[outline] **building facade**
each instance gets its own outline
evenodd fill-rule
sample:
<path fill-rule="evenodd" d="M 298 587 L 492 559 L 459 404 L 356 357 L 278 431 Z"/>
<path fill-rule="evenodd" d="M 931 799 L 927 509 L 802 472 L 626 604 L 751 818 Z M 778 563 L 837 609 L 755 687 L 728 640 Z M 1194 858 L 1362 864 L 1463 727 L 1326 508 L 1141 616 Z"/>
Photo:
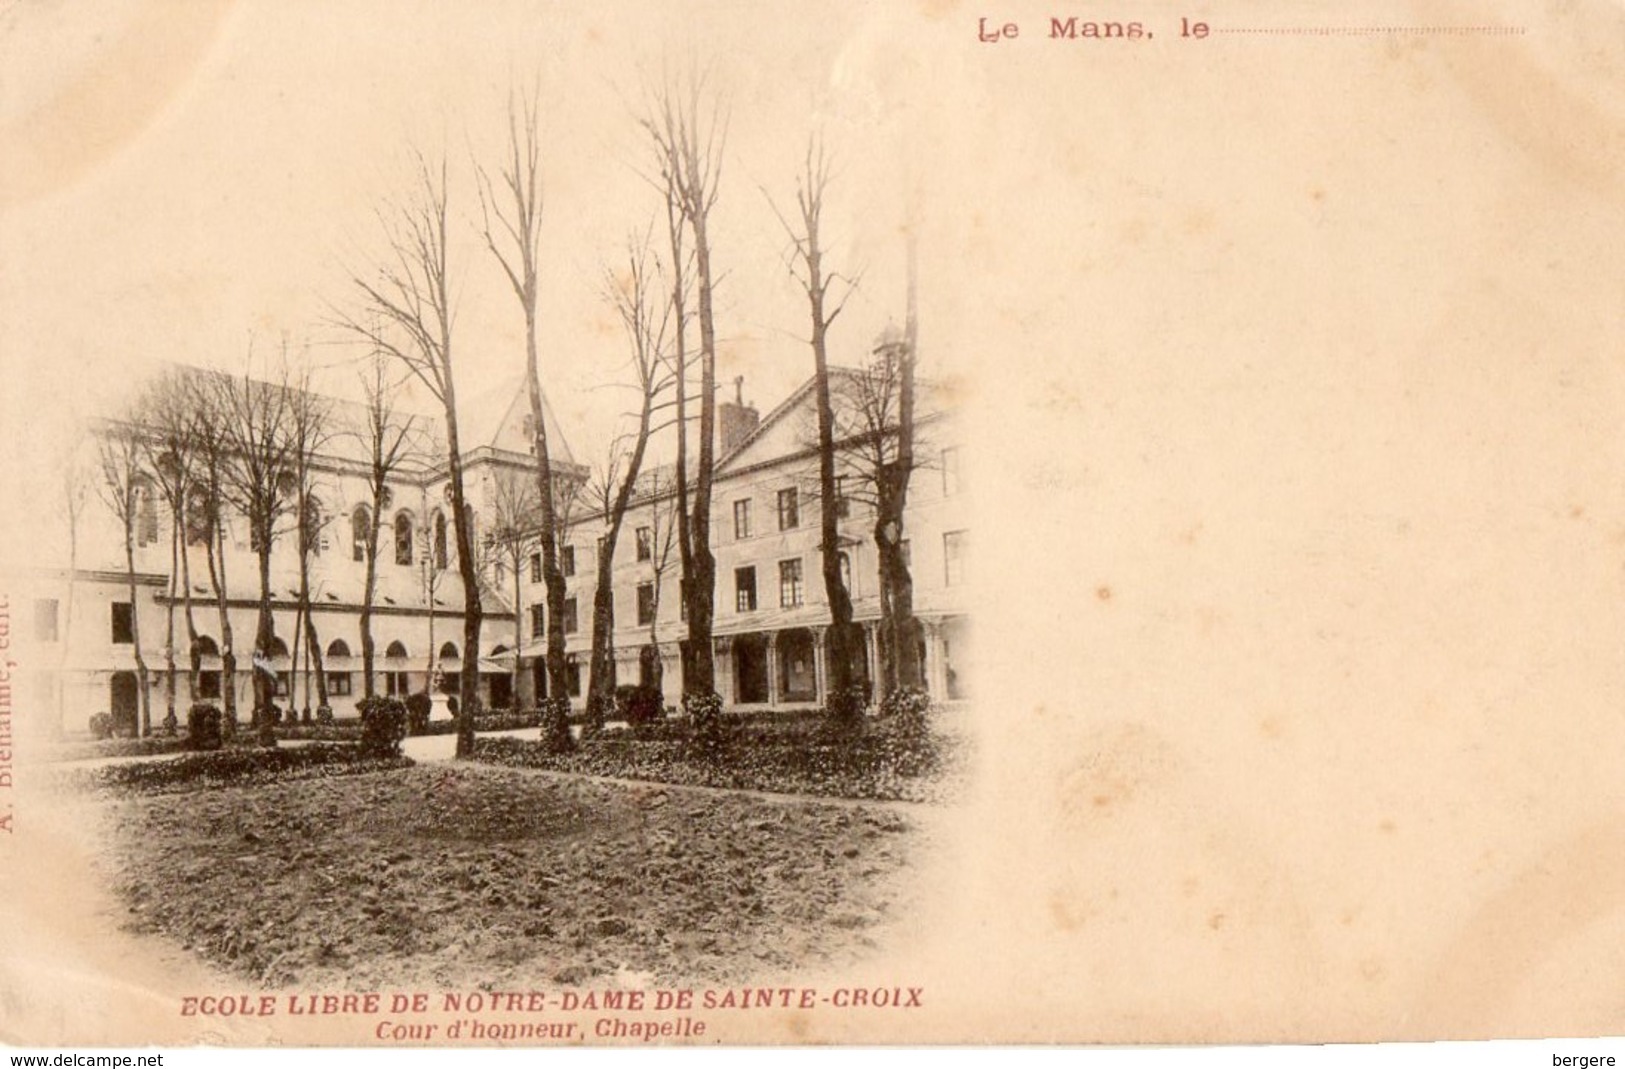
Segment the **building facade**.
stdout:
<path fill-rule="evenodd" d="M 181 559 L 171 535 L 175 521 L 150 479 L 139 490 L 134 519 L 134 587 L 125 565 L 123 525 L 95 492 L 94 474 L 86 474 L 65 564 L 9 576 L 11 632 L 27 649 L 18 686 L 56 731 L 82 731 L 92 714 L 110 713 L 118 730 L 132 731 L 139 717 L 138 638 L 148 674 L 152 724 L 159 725 L 170 707 L 167 667 L 173 649 L 177 717 L 195 701 L 219 701 L 233 688 L 241 720 L 252 706 L 259 590 L 258 561 L 244 516 L 225 516 L 225 550 L 217 565 L 236 649 L 235 672 L 226 676 L 220 604 L 201 539 Z M 763 418 L 739 396 L 718 409 L 719 437 L 711 520 L 716 568 L 714 639 L 717 686 L 727 709 L 744 712 L 819 707 L 826 699 L 825 631 L 830 617 L 822 578 L 813 384 L 809 381 Z M 336 717 L 353 716 L 364 694 L 361 629 L 370 497 L 360 408 L 334 401 L 332 431 L 313 465 L 315 532 L 309 541 L 309 613 L 316 649 L 306 637 L 299 594 L 299 540 L 291 532 L 272 541 L 271 586 L 276 639 L 258 669 L 275 673 L 276 704 L 300 719 L 319 714 L 323 696 Z M 515 529 L 515 489 L 535 485 L 528 401 L 516 382 L 471 400 L 460 422 L 466 497 L 472 512 L 482 585 L 479 695 L 486 708 L 529 707 L 545 694 L 545 592 L 533 532 Z M 441 424 L 433 418 L 413 417 L 414 459 L 392 474 L 381 521 L 372 619 L 377 693 L 403 695 L 431 689 L 456 695 L 462 666 L 463 606 Z M 922 383 L 917 456 L 904 523 L 928 687 L 939 703 L 967 698 L 969 508 L 955 418 Z M 617 682 L 650 683 L 657 671 L 668 705 L 680 703 L 680 642 L 686 635 L 670 467 L 647 471 L 624 519 L 613 562 Z M 573 500 L 559 546 L 568 591 L 564 622 L 572 699 L 586 693 L 594 592 L 606 517 L 581 505 L 586 473 L 547 411 L 559 499 Z M 849 419 L 838 470 L 842 573 L 865 637 L 868 681 L 878 680 L 879 577 L 863 442 Z M 201 660 L 195 685 L 188 671 L 187 600 Z M 837 385 L 859 373 L 835 371 Z"/>
<path fill-rule="evenodd" d="M 717 688 L 726 709 L 739 712 L 818 708 L 827 699 L 825 641 L 830 615 L 822 574 L 814 385 L 810 380 L 764 417 L 740 397 L 718 406 L 719 447 L 710 520 L 716 565 L 713 630 Z M 914 587 L 914 612 L 925 628 L 924 665 L 928 690 L 939 703 L 969 698 L 969 505 L 957 420 L 938 400 L 942 391 L 921 383 L 917 455 L 905 516 L 905 541 Z M 639 482 L 642 490 L 627 510 L 613 560 L 617 683 L 648 683 L 654 675 L 645 647 L 659 649 L 660 681 L 668 706 L 681 701 L 680 643 L 686 636 L 674 526 L 674 480 L 664 467 Z M 841 572 L 865 637 L 867 682 L 880 679 L 877 629 L 882 615 L 870 475 L 874 455 L 861 441 L 861 422 L 849 412 L 836 425 L 846 431 L 837 466 Z M 605 519 L 602 511 L 575 517 L 562 544 L 568 595 L 565 626 L 573 697 L 584 693 L 591 646 L 592 606 Z M 532 662 L 532 688 L 544 688 L 545 596 L 538 556 L 527 572 L 520 617 L 527 639 L 521 655 Z M 838 388 L 863 373 L 833 368 L 835 407 L 858 405 L 857 392 Z"/>

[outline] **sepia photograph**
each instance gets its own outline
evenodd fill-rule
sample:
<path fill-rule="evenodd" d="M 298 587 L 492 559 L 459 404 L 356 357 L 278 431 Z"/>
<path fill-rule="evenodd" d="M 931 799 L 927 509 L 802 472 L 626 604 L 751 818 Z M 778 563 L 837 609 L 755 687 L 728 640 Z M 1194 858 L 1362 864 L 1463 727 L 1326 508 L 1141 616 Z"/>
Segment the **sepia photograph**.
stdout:
<path fill-rule="evenodd" d="M 1406 1040 L 1597 1039 L 1624 1035 L 1625 857 L 1617 843 L 1625 701 L 1625 366 L 1617 356 L 1625 226 L 1625 12 L 1606 0 L 1041 4 L 688 2 L 55 0 L 0 4 L 0 889 L 0 1040 L 17 1048 L 1381 1043 Z"/>

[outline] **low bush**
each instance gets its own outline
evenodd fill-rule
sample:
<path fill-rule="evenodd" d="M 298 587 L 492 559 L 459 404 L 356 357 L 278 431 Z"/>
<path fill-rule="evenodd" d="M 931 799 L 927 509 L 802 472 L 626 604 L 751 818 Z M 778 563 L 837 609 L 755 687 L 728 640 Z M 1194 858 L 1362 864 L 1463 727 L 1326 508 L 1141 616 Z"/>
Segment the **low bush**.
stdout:
<path fill-rule="evenodd" d="M 376 696 L 362 699 L 358 706 L 361 717 L 360 751 L 371 756 L 392 757 L 400 755 L 400 743 L 407 735 L 408 712 L 405 704 L 396 698 Z"/>
<path fill-rule="evenodd" d="M 716 755 L 722 750 L 727 740 L 723 725 L 721 696 L 712 690 L 701 693 L 683 695 L 683 710 L 687 719 L 690 740 L 700 753 L 707 755 Z"/>
<path fill-rule="evenodd" d="M 542 706 L 542 715 L 543 745 L 552 753 L 559 754 L 566 753 L 574 749 L 574 741 L 570 732 L 570 703 L 567 697 L 558 696 L 544 699 Z"/>
<path fill-rule="evenodd" d="M 664 717 L 664 701 L 661 689 L 651 685 L 641 685 L 627 688 L 624 705 L 621 709 L 621 717 L 636 734 L 647 734 Z"/>
<path fill-rule="evenodd" d="M 921 739 L 886 730 L 838 741 L 809 735 L 798 741 L 767 744 L 724 743 L 710 752 L 697 747 L 688 733 L 675 731 L 658 738 L 638 738 L 627 732 L 611 734 L 566 754 L 550 753 L 544 744 L 509 738 L 477 740 L 475 758 L 497 764 L 695 786 L 798 793 L 859 799 L 921 801 L 940 800 L 954 792 L 959 764 L 955 745 L 940 736 Z"/>
<path fill-rule="evenodd" d="M 175 758 L 107 765 L 65 773 L 70 788 L 114 790 L 142 793 L 159 793 L 358 773 L 411 766 L 410 759 L 369 754 L 352 745 L 319 744 L 293 748 L 230 748 L 209 752 L 184 754 Z"/>
<path fill-rule="evenodd" d="M 88 726 L 92 737 L 99 740 L 111 738 L 113 734 L 113 718 L 109 713 L 103 712 L 94 715 L 89 719 Z"/>
<path fill-rule="evenodd" d="M 331 725 L 334 720 L 334 715 L 333 710 L 330 706 L 322 705 L 316 711 L 316 722 L 320 725 Z"/>
<path fill-rule="evenodd" d="M 408 730 L 413 735 L 420 735 L 426 733 L 432 712 L 433 704 L 431 696 L 425 692 L 418 692 L 408 696 L 405 700 Z"/>
<path fill-rule="evenodd" d="M 192 705 L 188 713 L 186 744 L 187 748 L 196 751 L 206 751 L 222 749 L 224 742 L 222 727 L 223 715 L 219 707 L 211 703 L 204 702 Z"/>

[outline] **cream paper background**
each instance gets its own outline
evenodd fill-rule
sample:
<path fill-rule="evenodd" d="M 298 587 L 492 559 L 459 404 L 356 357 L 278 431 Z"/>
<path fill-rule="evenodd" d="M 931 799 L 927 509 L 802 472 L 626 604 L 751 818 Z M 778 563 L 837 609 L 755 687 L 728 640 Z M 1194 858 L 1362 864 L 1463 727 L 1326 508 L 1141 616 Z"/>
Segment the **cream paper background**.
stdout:
<path fill-rule="evenodd" d="M 964 393 L 976 501 L 978 771 L 963 805 L 926 817 L 937 848 L 921 871 L 929 906 L 870 965 L 832 980 L 925 985 L 928 1008 L 914 1013 L 712 1016 L 714 1038 L 764 1041 L 1169 1042 L 1614 1034 L 1625 1032 L 1625 784 L 1625 468 L 1622 309 L 1625 12 L 1612 0 L 1310 3 L 890 3 L 478 4 L 201 2 L 18 4 L 0 9 L 0 356 L 6 549 L 12 562 L 43 558 L 36 516 L 64 430 L 158 359 L 238 360 L 248 331 L 303 330 L 399 168 L 389 161 L 405 140 L 486 143 L 512 75 L 538 68 L 557 152 L 549 179 L 556 306 L 582 309 L 597 240 L 640 223 L 603 183 L 637 153 L 626 98 L 666 56 L 703 55 L 735 100 L 724 204 L 741 206 L 718 257 L 735 271 L 731 359 L 770 404 L 806 372 L 782 332 L 799 326 L 756 186 L 787 196 L 804 131 L 818 122 L 843 157 L 842 217 L 855 256 L 877 264 L 858 310 L 866 329 L 900 312 L 900 233 L 914 204 L 922 239 L 921 349 Z M 177 994 L 238 988 L 180 954 L 122 936 L 87 867 L 91 829 L 32 792 L 20 738 L 16 833 L 0 845 L 0 1016 L 9 1042 L 365 1042 L 365 1025 L 181 1021 Z M 1181 15 L 1223 27 L 1524 27 L 1523 34 L 1235 35 L 1179 41 Z M 1156 36 L 1144 42 L 1049 41 L 1049 16 L 1143 21 Z M 592 335 L 591 312 L 564 311 L 550 328 L 560 349 Z M 978 43 L 979 17 L 1021 24 L 1017 41 Z"/>

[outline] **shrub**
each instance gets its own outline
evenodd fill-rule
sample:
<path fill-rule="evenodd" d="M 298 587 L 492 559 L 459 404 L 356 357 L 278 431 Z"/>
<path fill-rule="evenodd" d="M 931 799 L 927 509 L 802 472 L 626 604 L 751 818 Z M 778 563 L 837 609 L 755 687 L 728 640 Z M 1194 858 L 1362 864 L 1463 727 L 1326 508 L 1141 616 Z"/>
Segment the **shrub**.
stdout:
<path fill-rule="evenodd" d="M 664 716 L 663 695 L 661 689 L 652 685 L 640 685 L 629 688 L 622 715 L 634 732 L 641 734 L 646 732 Z"/>
<path fill-rule="evenodd" d="M 690 733 L 692 740 L 701 752 L 707 754 L 716 754 L 724 747 L 726 740 L 722 719 L 722 699 L 714 690 L 701 693 L 683 695 L 683 708 L 690 725 Z"/>
<path fill-rule="evenodd" d="M 109 713 L 104 712 L 93 715 L 89 720 L 89 729 L 93 737 L 97 739 L 106 739 L 111 737 L 113 733 L 113 718 Z"/>
<path fill-rule="evenodd" d="M 333 723 L 334 715 L 332 708 L 326 705 L 322 705 L 316 711 L 316 719 L 318 724 L 325 725 L 329 725 Z"/>
<path fill-rule="evenodd" d="M 398 699 L 387 697 L 364 698 L 358 705 L 362 723 L 360 747 L 363 752 L 372 756 L 391 757 L 399 755 L 401 742 L 407 734 L 408 713 L 406 705 Z"/>
<path fill-rule="evenodd" d="M 881 706 L 882 717 L 893 722 L 896 729 L 903 733 L 924 734 L 927 729 L 932 705 L 929 696 L 925 691 L 914 688 L 897 688 L 886 695 Z"/>
<path fill-rule="evenodd" d="M 190 753 L 163 759 L 108 764 L 64 773 L 61 782 L 75 788 L 107 789 L 143 793 L 188 790 L 229 785 L 277 782 L 287 780 L 358 773 L 411 766 L 410 759 L 368 754 L 356 747 L 339 744 L 319 744 L 295 748 L 269 749 L 244 747 L 204 753 Z"/>
<path fill-rule="evenodd" d="M 166 735 L 173 736 L 177 733 L 178 720 L 172 709 L 166 715 L 162 722 L 162 726 Z"/>
<path fill-rule="evenodd" d="M 543 740 L 550 753 L 564 753 L 574 749 L 574 741 L 570 733 L 569 719 L 570 715 L 570 703 L 568 697 L 556 696 L 545 699 L 542 705 L 542 728 Z"/>
<path fill-rule="evenodd" d="M 408 729 L 412 735 L 419 735 L 425 733 L 428 727 L 433 705 L 431 696 L 426 692 L 418 692 L 410 695 L 405 699 L 404 708 L 406 712 Z"/>
<path fill-rule="evenodd" d="M 861 730 L 863 718 L 867 710 L 869 689 L 864 682 L 853 682 L 838 692 L 830 695 L 825 711 L 826 719 L 830 727 L 838 733 L 853 733 Z"/>
<path fill-rule="evenodd" d="M 192 705 L 188 714 L 187 738 L 186 743 L 189 749 L 203 751 L 220 749 L 223 745 L 222 722 L 223 716 L 220 709 L 213 704 L 204 702 Z"/>

